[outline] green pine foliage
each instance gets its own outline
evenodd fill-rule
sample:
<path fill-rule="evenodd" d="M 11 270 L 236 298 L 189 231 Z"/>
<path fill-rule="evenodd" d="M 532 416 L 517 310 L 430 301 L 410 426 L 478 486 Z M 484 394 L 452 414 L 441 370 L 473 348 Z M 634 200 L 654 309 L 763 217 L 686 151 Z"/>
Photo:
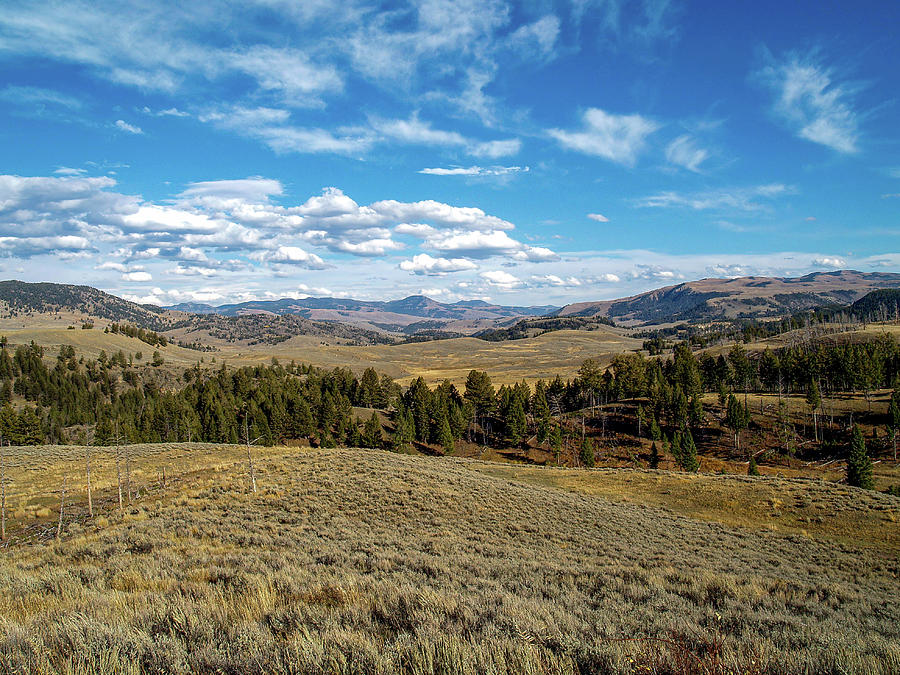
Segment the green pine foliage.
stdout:
<path fill-rule="evenodd" d="M 851 437 L 851 441 L 847 463 L 847 483 L 852 486 L 868 489 L 874 489 L 874 483 L 872 473 L 872 462 L 867 453 L 865 440 L 862 431 L 858 425 L 854 425 Z"/>
<path fill-rule="evenodd" d="M 660 459 L 660 455 L 655 440 L 651 444 L 649 462 L 648 460 L 649 468 L 653 469 L 657 469 L 659 467 Z"/>
<path fill-rule="evenodd" d="M 591 468 L 595 467 L 595 453 L 593 441 L 590 437 L 586 437 L 581 441 L 579 456 L 581 463 L 584 467 Z"/>

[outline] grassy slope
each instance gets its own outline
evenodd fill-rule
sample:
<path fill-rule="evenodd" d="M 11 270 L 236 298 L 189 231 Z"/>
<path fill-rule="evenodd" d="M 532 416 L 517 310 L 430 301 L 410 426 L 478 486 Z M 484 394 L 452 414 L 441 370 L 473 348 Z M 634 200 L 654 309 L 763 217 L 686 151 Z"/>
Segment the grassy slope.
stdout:
<path fill-rule="evenodd" d="M 420 374 L 432 385 L 448 378 L 459 385 L 464 383 L 470 369 L 487 370 L 498 384 L 557 376 L 572 377 L 585 359 L 592 357 L 608 362 L 619 352 L 640 348 L 642 342 L 625 336 L 622 330 L 606 329 L 595 331 L 560 331 L 533 338 L 502 343 L 485 342 L 471 337 L 421 343 L 360 347 L 337 344 L 335 340 L 300 335 L 281 344 L 250 347 L 219 346 L 219 351 L 206 353 L 170 346 L 159 351 L 171 366 L 188 367 L 203 358 L 208 366 L 215 357 L 217 364 L 225 361 L 231 365 L 254 365 L 269 362 L 273 356 L 287 363 L 291 360 L 328 368 L 340 366 L 360 371 L 370 366 L 406 384 Z M 63 328 L 36 327 L 2 330 L 13 344 L 36 342 L 55 352 L 61 344 L 72 344 L 80 354 L 95 358 L 102 348 L 109 352 L 121 349 L 127 354 L 141 350 L 147 360 L 155 349 L 135 338 L 102 333 L 102 329 L 68 331 Z"/>
<path fill-rule="evenodd" d="M 136 672 L 136 666 L 160 672 L 599 672 L 726 672 L 896 672 L 900 665 L 897 558 L 885 556 L 874 534 L 875 546 L 836 543 L 823 528 L 801 537 L 761 531 L 751 522 L 729 522 L 732 499 L 755 500 L 745 481 L 695 478 L 716 483 L 718 494 L 706 502 L 700 520 L 682 516 L 694 507 L 671 508 L 695 488 L 683 489 L 684 477 L 662 472 L 525 470 L 450 458 L 415 457 L 363 451 L 256 450 L 261 492 L 249 493 L 240 448 L 208 446 L 134 446 L 132 454 L 142 494 L 119 523 L 105 493 L 105 520 L 69 525 L 60 543 L 12 546 L 0 565 L 0 669 L 34 672 Z M 880 519 L 900 509 L 900 500 L 880 495 L 866 498 L 883 508 L 856 509 L 860 492 L 841 488 L 840 495 L 809 481 L 802 492 L 813 503 L 826 502 L 829 517 L 842 518 L 850 511 L 858 528 L 884 528 Z M 78 466 L 78 450 L 51 449 L 19 458 L 13 471 L 17 483 L 43 480 L 35 468 Z M 757 478 L 752 484 L 789 496 L 780 507 L 790 519 L 802 513 L 797 485 Z M 156 468 L 164 464 L 175 474 L 164 491 L 156 481 Z M 709 517 L 720 500 L 725 518 Z"/>

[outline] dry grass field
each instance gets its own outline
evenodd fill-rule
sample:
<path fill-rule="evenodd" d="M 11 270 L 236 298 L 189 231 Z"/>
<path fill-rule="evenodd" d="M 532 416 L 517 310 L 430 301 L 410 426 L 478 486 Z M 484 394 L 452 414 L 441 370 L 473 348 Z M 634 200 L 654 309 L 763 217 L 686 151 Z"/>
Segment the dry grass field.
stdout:
<path fill-rule="evenodd" d="M 204 673 L 890 673 L 900 671 L 900 567 L 896 553 L 900 499 L 812 481 L 683 475 L 661 471 L 561 470 L 356 450 L 254 449 L 260 492 L 249 491 L 244 450 L 236 445 L 132 446 L 132 479 L 139 491 L 121 519 L 116 514 L 108 457 L 97 470 L 102 515 L 85 517 L 81 448 L 14 449 L 10 489 L 15 508 L 12 540 L 0 563 L 0 672 L 57 673 L 199 672 Z M 40 497 L 70 471 L 70 501 L 61 539 L 54 541 L 58 496 Z M 41 541 L 22 541 L 20 518 L 33 532 L 43 521 L 52 531 Z M 25 515 L 35 500 L 51 514 Z M 165 489 L 157 478 L 160 466 L 170 467 Z"/>
<path fill-rule="evenodd" d="M 458 385 L 463 384 L 469 371 L 473 369 L 488 371 L 497 384 L 553 378 L 558 374 L 564 377 L 572 377 L 586 358 L 597 358 L 608 364 L 618 352 L 641 348 L 641 341 L 628 337 L 625 330 L 604 328 L 596 331 L 559 331 L 532 338 L 507 342 L 488 342 L 474 338 L 461 338 L 428 342 L 392 345 L 353 346 L 318 337 L 298 336 L 279 344 L 237 347 L 219 344 L 217 351 L 204 353 L 171 345 L 159 350 L 170 367 L 190 367 L 202 359 L 207 367 L 224 362 L 234 366 L 266 364 L 274 357 L 284 362 L 294 361 L 327 368 L 347 367 L 360 372 L 370 366 L 406 384 L 421 375 L 431 386 L 447 378 Z M 70 344 L 87 357 L 96 358 L 102 348 L 109 353 L 122 349 L 126 354 L 142 351 L 147 361 L 155 349 L 135 338 L 103 333 L 102 327 L 91 330 L 40 327 L 3 330 L 12 344 L 27 344 L 33 340 L 55 354 L 61 344 Z"/>

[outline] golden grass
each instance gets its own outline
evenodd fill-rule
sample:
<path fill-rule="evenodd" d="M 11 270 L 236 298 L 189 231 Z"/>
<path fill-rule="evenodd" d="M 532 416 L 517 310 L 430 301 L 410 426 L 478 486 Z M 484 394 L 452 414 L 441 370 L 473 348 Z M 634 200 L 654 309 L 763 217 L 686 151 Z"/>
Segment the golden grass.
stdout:
<path fill-rule="evenodd" d="M 880 518 L 896 512 L 900 499 L 812 482 L 681 475 L 667 472 L 545 469 L 357 450 L 256 449 L 260 492 L 250 493 L 239 446 L 132 446 L 142 492 L 120 522 L 108 500 L 95 520 L 84 518 L 83 494 L 76 496 L 60 542 L 13 544 L 0 560 L 0 672 L 403 673 L 784 673 L 803 672 L 890 673 L 900 669 L 896 542 Z M 79 467 L 79 449 L 38 448 L 17 457 L 16 482 Z M 183 460 L 166 491 L 153 478 L 157 466 Z M 833 536 L 829 518 L 864 532 L 856 542 Z M 794 525 L 813 512 L 824 520 L 795 535 Z"/>
<path fill-rule="evenodd" d="M 402 385 L 421 375 L 432 385 L 448 378 L 458 385 L 463 384 L 469 371 L 474 369 L 487 371 L 498 384 L 527 380 L 550 379 L 558 375 L 572 377 L 586 358 L 597 358 L 608 364 L 621 351 L 641 348 L 641 341 L 626 336 L 626 331 L 604 327 L 596 331 L 559 331 L 527 339 L 498 343 L 466 338 L 397 345 L 349 346 L 325 338 L 298 336 L 277 345 L 259 345 L 252 347 L 219 345 L 216 352 L 204 353 L 172 346 L 160 349 L 167 366 L 188 367 L 203 359 L 207 368 L 225 362 L 234 366 L 266 364 L 274 357 L 286 363 L 292 360 L 325 368 L 348 367 L 360 372 L 368 366 L 396 378 Z M 39 327 L 3 331 L 10 341 L 16 344 L 34 341 L 55 353 L 61 344 L 70 344 L 89 358 L 96 358 L 102 348 L 111 353 L 121 349 L 127 354 L 142 351 L 146 363 L 155 349 L 137 339 L 103 333 L 102 329 L 80 330 L 51 329 Z"/>
<path fill-rule="evenodd" d="M 657 470 L 601 468 L 587 471 L 581 470 L 490 464 L 476 465 L 478 470 L 493 476 L 605 498 L 621 503 L 653 505 L 685 517 L 713 522 L 754 532 L 775 532 L 862 546 L 892 557 L 900 556 L 900 498 L 812 479 L 683 473 Z"/>

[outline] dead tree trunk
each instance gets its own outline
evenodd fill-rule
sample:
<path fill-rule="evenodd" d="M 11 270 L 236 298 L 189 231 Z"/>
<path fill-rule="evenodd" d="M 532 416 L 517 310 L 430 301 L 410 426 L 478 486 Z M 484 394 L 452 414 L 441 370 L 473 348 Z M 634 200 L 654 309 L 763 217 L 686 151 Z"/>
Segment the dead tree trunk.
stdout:
<path fill-rule="evenodd" d="M 65 499 L 66 495 L 67 481 L 67 477 L 64 477 L 63 485 L 61 494 L 60 505 L 59 518 L 56 536 L 57 539 L 59 539 L 61 535 L 62 526 L 63 522 Z"/>
<path fill-rule="evenodd" d="M 86 468 L 87 490 L 89 517 L 93 517 L 92 490 L 91 477 L 90 446 L 86 446 Z"/>
<path fill-rule="evenodd" d="M 118 419 L 116 425 L 116 436 L 115 440 L 116 444 L 115 456 L 116 460 L 117 482 L 118 492 L 118 508 L 120 517 L 123 515 L 123 498 L 122 483 L 121 462 L 118 432 Z"/>
<path fill-rule="evenodd" d="M 2 435 L 0 435 L 0 541 L 6 541 L 6 490 L 5 467 L 5 460 L 2 441 Z"/>
<path fill-rule="evenodd" d="M 126 444 L 124 448 L 125 455 L 126 487 L 128 502 L 132 503 L 131 469 L 130 452 L 130 447 Z"/>
<path fill-rule="evenodd" d="M 251 451 L 251 445 L 249 437 L 249 430 L 247 418 L 245 416 L 244 425 L 244 432 L 248 461 L 249 474 L 251 482 L 252 491 L 256 494 L 257 488 L 255 474 Z"/>

